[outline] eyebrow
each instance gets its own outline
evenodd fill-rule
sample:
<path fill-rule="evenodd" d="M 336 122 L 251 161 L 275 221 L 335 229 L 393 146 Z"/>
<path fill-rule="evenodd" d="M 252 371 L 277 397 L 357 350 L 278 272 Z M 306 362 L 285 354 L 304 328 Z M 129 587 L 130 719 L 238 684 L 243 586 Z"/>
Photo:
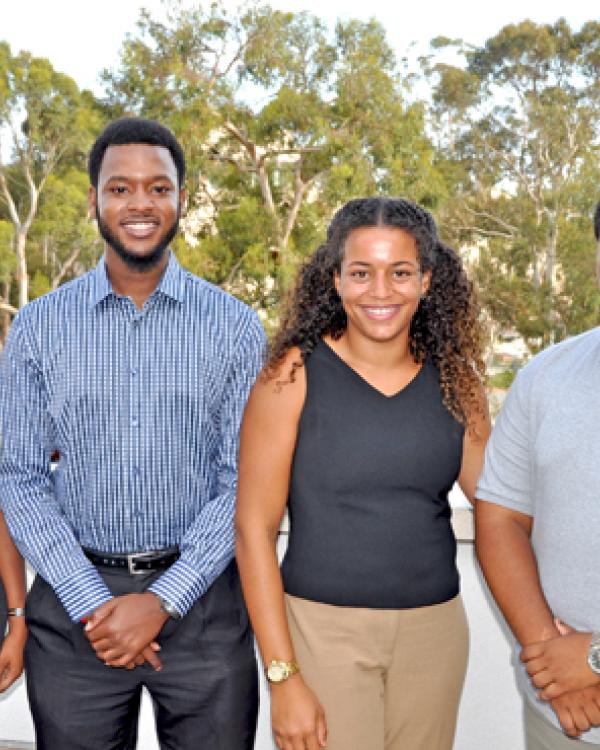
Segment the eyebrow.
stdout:
<path fill-rule="evenodd" d="M 105 181 L 108 183 L 114 181 L 126 182 L 136 179 L 130 175 L 112 175 Z M 173 184 L 173 182 L 170 176 L 166 174 L 159 174 L 151 177 L 144 181 L 154 182 L 159 181 L 167 181 Z"/>
<path fill-rule="evenodd" d="M 410 260 L 401 260 L 393 263 L 390 265 L 397 266 L 407 265 L 414 266 L 418 266 L 418 262 Z M 365 261 L 353 261 L 348 264 L 348 266 L 353 266 L 370 267 L 372 264 Z"/>

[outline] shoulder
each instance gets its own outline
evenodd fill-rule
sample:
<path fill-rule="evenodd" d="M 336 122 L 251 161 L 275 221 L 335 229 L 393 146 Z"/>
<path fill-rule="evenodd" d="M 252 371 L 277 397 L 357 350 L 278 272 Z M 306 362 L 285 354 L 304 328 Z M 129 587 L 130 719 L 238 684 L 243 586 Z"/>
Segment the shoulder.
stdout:
<path fill-rule="evenodd" d="M 306 375 L 299 347 L 292 347 L 286 353 L 280 363 L 275 367 L 267 366 L 262 370 L 253 387 L 249 401 L 249 409 L 268 412 L 273 415 L 286 415 L 298 418 L 306 396 Z"/>
<path fill-rule="evenodd" d="M 254 311 L 247 305 L 220 287 L 204 279 L 193 274 L 189 271 L 182 269 L 183 282 L 190 301 L 194 304 L 199 304 L 207 307 L 212 308 L 216 311 L 224 310 L 233 316 L 240 317 L 255 315 Z"/>
<path fill-rule="evenodd" d="M 90 271 L 82 276 L 72 280 L 30 302 L 22 308 L 16 316 L 15 321 L 19 320 L 23 323 L 32 322 L 41 317 L 58 313 L 62 309 L 87 300 L 93 271 Z"/>
<path fill-rule="evenodd" d="M 569 379 L 581 366 L 585 367 L 591 362 L 597 362 L 600 358 L 600 326 L 580 334 L 569 338 L 542 351 L 533 357 L 519 372 L 513 386 L 517 390 L 534 389 L 541 392 L 547 388 L 555 388 L 557 384 Z"/>
<path fill-rule="evenodd" d="M 30 302 L 19 311 L 13 320 L 10 331 L 11 336 L 25 339 L 32 348 L 42 347 L 43 343 L 54 340 L 58 332 L 64 330 L 65 325 L 72 315 L 83 309 L 88 309 L 91 303 L 91 282 L 93 270 L 80 277 L 68 282 L 54 290 Z"/>
<path fill-rule="evenodd" d="M 238 334 L 256 335 L 261 339 L 265 339 L 264 329 L 258 315 L 251 307 L 221 288 L 197 276 L 186 270 L 182 270 L 186 292 L 186 297 L 190 304 L 204 316 L 218 326 L 226 324 L 234 326 Z"/>

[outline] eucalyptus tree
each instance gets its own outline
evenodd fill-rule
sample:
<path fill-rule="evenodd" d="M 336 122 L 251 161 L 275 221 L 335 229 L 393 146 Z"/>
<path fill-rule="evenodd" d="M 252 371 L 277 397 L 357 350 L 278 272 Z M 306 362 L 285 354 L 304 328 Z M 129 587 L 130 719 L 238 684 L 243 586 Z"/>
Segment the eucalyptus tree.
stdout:
<path fill-rule="evenodd" d="M 24 52 L 13 55 L 7 42 L 0 42 L 0 135 L 4 149 L 0 150 L 0 202 L 3 213 L 13 226 L 14 278 L 17 289 L 13 306 L 6 295 L 1 300 L 4 311 L 25 305 L 29 299 L 28 237 L 39 208 L 41 195 L 50 176 L 64 159 L 76 155 L 82 157 L 89 145 L 92 133 L 98 127 L 99 110 L 90 93 L 81 93 L 71 78 L 55 70 L 49 61 Z M 3 153 L 9 153 L 8 160 L 2 161 Z"/>
<path fill-rule="evenodd" d="M 432 82 L 432 123 L 438 143 L 447 155 L 446 168 L 455 182 L 454 199 L 446 205 L 456 238 L 479 247 L 478 271 L 485 300 L 494 317 L 504 325 L 515 326 L 536 348 L 595 323 L 598 307 L 592 270 L 589 226 L 591 210 L 598 193 L 600 130 L 600 23 L 588 22 L 577 33 L 562 19 L 551 25 L 537 25 L 530 21 L 507 26 L 479 48 L 460 41 L 436 40 L 433 46 L 438 49 L 453 45 L 464 60 L 464 66 L 442 63 L 435 54 L 428 62 Z M 588 225 L 587 241 L 575 226 Z"/>
<path fill-rule="evenodd" d="M 232 11 L 218 3 L 184 9 L 174 4 L 166 21 L 158 21 L 143 12 L 136 32 L 125 39 L 118 67 L 105 71 L 108 103 L 114 113 L 138 113 L 168 122 L 182 140 L 191 164 L 192 203 L 184 224 L 189 243 L 178 248 L 187 265 L 262 306 L 271 306 L 280 294 L 282 282 L 306 252 L 322 240 L 325 226 L 333 210 L 349 197 L 382 191 L 406 193 L 434 205 L 445 188 L 435 169 L 433 148 L 425 133 L 423 107 L 406 101 L 407 77 L 403 77 L 382 27 L 376 22 L 343 21 L 330 30 L 319 18 L 305 13 L 280 12 L 265 5 L 252 5 Z"/>

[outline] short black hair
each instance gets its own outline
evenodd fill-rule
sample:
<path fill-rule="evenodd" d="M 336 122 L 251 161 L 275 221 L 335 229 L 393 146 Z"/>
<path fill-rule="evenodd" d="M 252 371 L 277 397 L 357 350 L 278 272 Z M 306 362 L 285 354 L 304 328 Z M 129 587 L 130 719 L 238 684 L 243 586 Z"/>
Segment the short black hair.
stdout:
<path fill-rule="evenodd" d="M 595 237 L 597 242 L 600 242 L 600 200 L 596 206 L 594 216 L 594 231 Z"/>
<path fill-rule="evenodd" d="M 91 149 L 88 160 L 88 170 L 90 181 L 94 188 L 97 188 L 99 175 L 104 155 L 108 147 L 113 145 L 146 144 L 164 147 L 169 150 L 177 170 L 179 188 L 183 187 L 186 169 L 184 153 L 174 134 L 167 127 L 156 121 L 137 117 L 123 117 L 109 123 L 96 140 Z"/>

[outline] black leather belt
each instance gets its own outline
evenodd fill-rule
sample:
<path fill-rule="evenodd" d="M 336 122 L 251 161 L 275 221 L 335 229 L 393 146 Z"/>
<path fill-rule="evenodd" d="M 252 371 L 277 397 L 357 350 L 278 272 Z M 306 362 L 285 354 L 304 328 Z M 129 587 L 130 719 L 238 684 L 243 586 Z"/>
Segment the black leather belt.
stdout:
<path fill-rule="evenodd" d="M 143 552 L 124 555 L 98 552 L 84 548 L 83 551 L 86 556 L 94 565 L 116 569 L 126 569 L 131 574 L 139 574 L 167 568 L 171 565 L 181 556 L 178 547 L 172 547 L 167 549 L 154 551 Z"/>

